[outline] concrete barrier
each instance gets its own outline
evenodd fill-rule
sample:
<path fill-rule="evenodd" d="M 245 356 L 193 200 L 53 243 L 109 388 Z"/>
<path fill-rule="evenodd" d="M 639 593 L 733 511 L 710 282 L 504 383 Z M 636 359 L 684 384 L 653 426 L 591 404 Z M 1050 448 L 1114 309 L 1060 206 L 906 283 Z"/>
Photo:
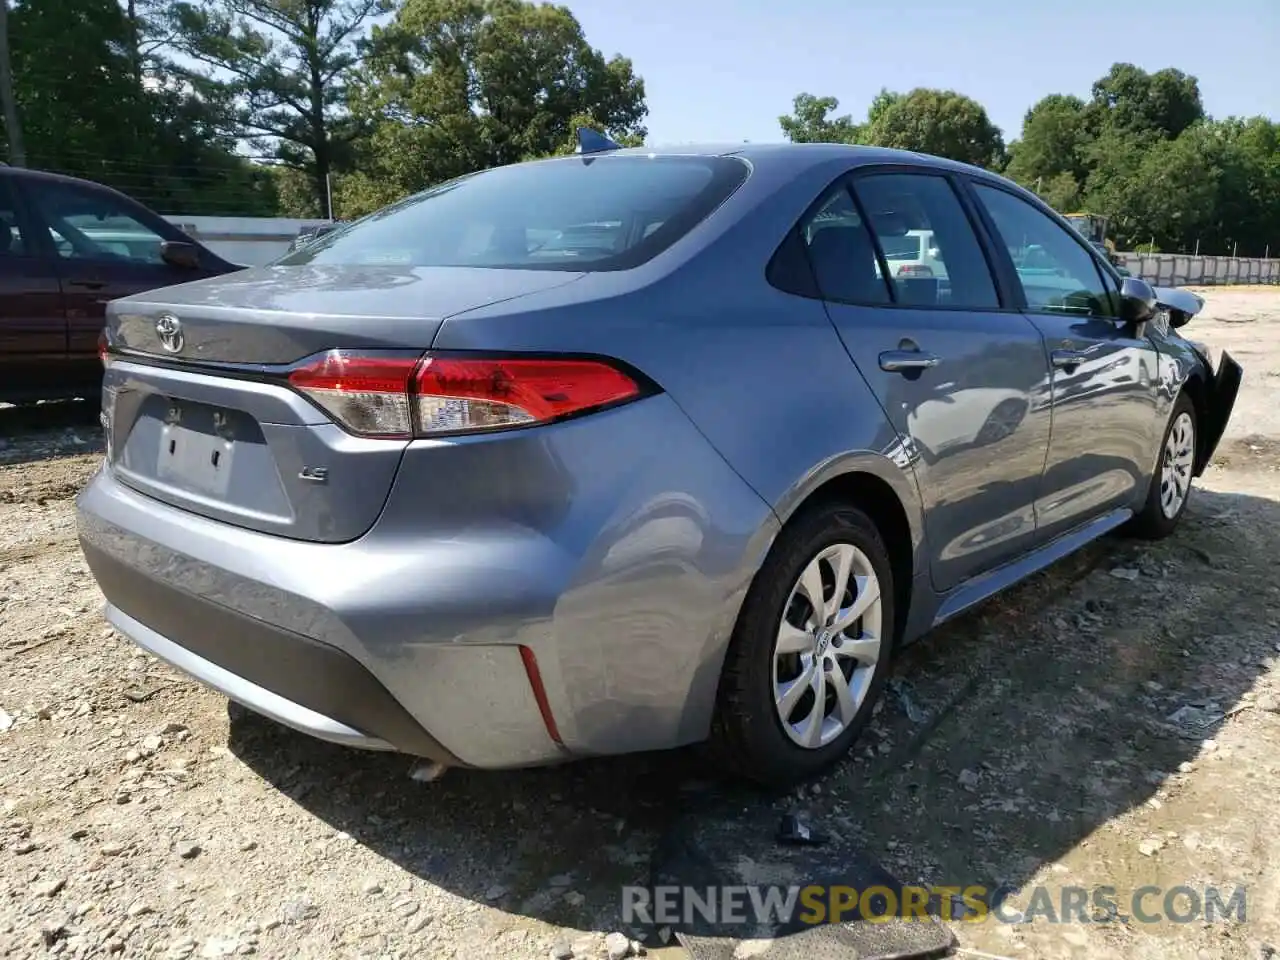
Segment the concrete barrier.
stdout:
<path fill-rule="evenodd" d="M 286 253 L 290 244 L 304 226 L 325 224 L 330 221 L 284 218 L 165 216 L 167 220 L 223 258 L 233 263 L 249 266 L 257 266 L 269 263 Z"/>
<path fill-rule="evenodd" d="M 1134 275 L 1160 286 L 1252 284 L 1280 284 L 1280 259 L 1244 258 L 1217 256 L 1174 254 L 1144 254 L 1125 252 L 1118 254 L 1123 266 Z"/>

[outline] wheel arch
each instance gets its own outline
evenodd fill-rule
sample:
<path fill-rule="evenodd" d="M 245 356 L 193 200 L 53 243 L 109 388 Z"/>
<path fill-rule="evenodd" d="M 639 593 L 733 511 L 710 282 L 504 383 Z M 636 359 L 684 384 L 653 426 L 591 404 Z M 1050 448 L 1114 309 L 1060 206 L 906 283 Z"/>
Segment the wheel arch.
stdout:
<path fill-rule="evenodd" d="M 907 627 L 915 577 L 923 561 L 924 535 L 923 517 L 913 475 L 884 456 L 871 454 L 840 459 L 811 474 L 806 483 L 791 492 L 775 510 L 784 527 L 796 516 L 817 505 L 835 501 L 860 507 L 877 527 L 888 551 L 893 576 L 896 619 L 895 631 L 899 639 Z"/>
<path fill-rule="evenodd" d="M 1208 422 L 1210 416 L 1208 388 L 1204 378 L 1198 369 L 1188 375 L 1181 388 L 1181 393 L 1187 395 L 1193 405 L 1196 420 L 1195 427 L 1196 454 L 1193 474 L 1199 477 L 1207 464 L 1209 453 L 1208 434 L 1203 428 Z"/>

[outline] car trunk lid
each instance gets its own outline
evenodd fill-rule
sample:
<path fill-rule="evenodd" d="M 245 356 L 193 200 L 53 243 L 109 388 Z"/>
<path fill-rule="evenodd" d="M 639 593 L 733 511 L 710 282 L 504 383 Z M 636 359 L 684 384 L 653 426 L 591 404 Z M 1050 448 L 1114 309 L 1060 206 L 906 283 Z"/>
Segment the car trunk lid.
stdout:
<path fill-rule="evenodd" d="M 256 268 L 149 292 L 114 302 L 109 310 L 108 330 L 114 349 L 198 363 L 286 364 L 322 350 L 347 347 L 387 348 L 428 346 L 441 321 L 449 315 L 567 284 L 582 276 L 576 272 L 447 267 L 345 266 L 312 264 Z M 166 317 L 177 321 L 182 337 L 178 349 L 166 346 L 159 321 Z"/>
<path fill-rule="evenodd" d="M 133 488 L 179 509 L 261 532 L 320 542 L 346 542 L 371 528 L 388 495 L 407 440 L 354 436 L 286 382 L 286 369 L 300 359 L 333 350 L 426 351 L 446 316 L 572 282 L 577 273 L 444 268 L 348 267 L 319 265 L 256 269 L 115 301 L 108 309 L 107 339 L 112 353 L 103 377 L 108 467 Z"/>

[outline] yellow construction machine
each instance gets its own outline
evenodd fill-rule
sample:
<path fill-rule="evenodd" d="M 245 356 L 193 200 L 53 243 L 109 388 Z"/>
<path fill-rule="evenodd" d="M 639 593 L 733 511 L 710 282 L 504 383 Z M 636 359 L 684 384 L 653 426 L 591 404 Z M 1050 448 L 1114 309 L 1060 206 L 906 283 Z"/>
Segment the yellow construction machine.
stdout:
<path fill-rule="evenodd" d="M 1109 217 L 1088 213 L 1073 213 L 1064 215 L 1064 218 L 1094 246 L 1105 250 L 1108 257 L 1114 261 L 1116 252 L 1114 242 L 1107 237 L 1107 229 L 1109 225 Z"/>

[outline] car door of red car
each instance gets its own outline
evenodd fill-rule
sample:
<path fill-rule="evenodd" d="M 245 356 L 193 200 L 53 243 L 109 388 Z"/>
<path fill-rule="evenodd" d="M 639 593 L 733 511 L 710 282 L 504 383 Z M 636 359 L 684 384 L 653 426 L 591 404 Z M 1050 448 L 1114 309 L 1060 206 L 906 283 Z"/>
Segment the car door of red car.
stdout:
<path fill-rule="evenodd" d="M 67 327 L 56 269 L 49 250 L 39 242 L 38 232 L 28 217 L 13 177 L 0 176 L 0 399 L 33 399 L 53 393 L 66 374 L 67 352 Z"/>
<path fill-rule="evenodd" d="M 202 261 L 199 267 L 179 266 L 165 261 L 161 247 L 166 240 L 190 241 L 181 232 L 137 204 L 111 190 L 66 180 L 42 179 L 25 185 L 35 214 L 41 218 L 56 252 L 55 261 L 67 318 L 67 349 L 73 375 L 97 375 L 97 342 L 104 323 L 106 303 L 118 298 L 225 272 L 225 263 L 203 263 L 207 251 L 201 250 Z"/>

